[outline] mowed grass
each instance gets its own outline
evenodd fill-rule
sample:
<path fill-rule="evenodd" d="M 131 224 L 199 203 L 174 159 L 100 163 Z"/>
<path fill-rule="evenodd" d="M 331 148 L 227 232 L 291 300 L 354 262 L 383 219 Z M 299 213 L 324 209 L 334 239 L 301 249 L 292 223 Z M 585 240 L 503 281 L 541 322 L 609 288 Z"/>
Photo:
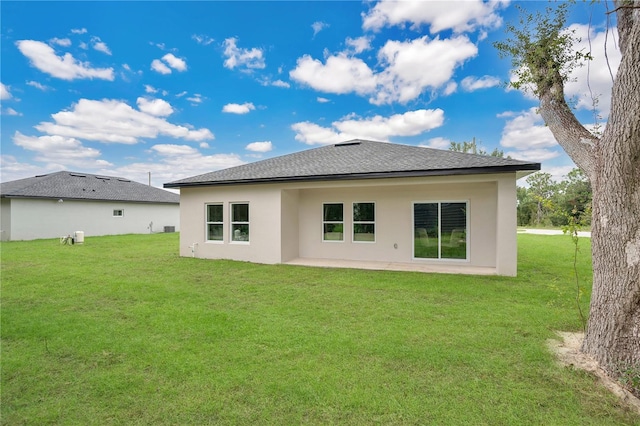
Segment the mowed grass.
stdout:
<path fill-rule="evenodd" d="M 638 424 L 640 420 L 586 373 L 558 365 L 545 346 L 556 330 L 575 331 L 582 329 L 576 305 L 571 242 L 568 236 L 519 235 L 519 276 L 515 278 L 332 269 L 179 258 L 177 234 L 87 237 L 84 245 L 62 246 L 55 240 L 2 243 L 1 422 L 8 425 L 77 424 L 87 425 L 136 424 L 203 425 L 207 424 L 260 425 L 318 424 L 551 425 L 593 425 Z M 589 239 L 582 239 L 578 265 L 583 290 L 582 307 L 587 310 L 591 276 Z"/>

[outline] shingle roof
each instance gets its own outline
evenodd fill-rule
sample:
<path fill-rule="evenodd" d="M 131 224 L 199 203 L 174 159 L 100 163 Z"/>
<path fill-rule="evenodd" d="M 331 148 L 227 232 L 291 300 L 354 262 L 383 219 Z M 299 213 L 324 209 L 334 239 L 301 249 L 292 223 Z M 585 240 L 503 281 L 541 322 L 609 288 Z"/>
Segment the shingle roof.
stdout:
<path fill-rule="evenodd" d="M 7 182 L 0 184 L 0 196 L 4 198 L 50 198 L 84 200 L 120 201 L 179 204 L 179 195 L 165 190 L 146 185 L 123 178 L 65 171 L 48 174 Z"/>
<path fill-rule="evenodd" d="M 164 184 L 164 188 L 175 188 L 187 186 L 214 185 L 271 182 L 377 178 L 392 177 L 425 176 L 492 173 L 540 170 L 540 164 L 504 158 L 464 153 L 391 143 L 360 140 L 352 140 L 346 142 L 303 151 L 187 178 Z"/>

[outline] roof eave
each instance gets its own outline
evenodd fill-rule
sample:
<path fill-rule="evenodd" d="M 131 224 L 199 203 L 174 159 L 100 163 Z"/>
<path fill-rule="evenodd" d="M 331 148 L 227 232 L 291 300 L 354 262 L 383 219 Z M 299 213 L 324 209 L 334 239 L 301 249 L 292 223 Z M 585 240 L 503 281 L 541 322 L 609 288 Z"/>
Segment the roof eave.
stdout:
<path fill-rule="evenodd" d="M 163 185 L 164 188 L 174 188 L 206 186 L 241 185 L 271 183 L 324 181 L 331 180 L 339 181 L 348 180 L 394 178 L 463 175 L 482 174 L 505 173 L 513 172 L 516 173 L 539 171 L 541 167 L 540 163 L 529 163 L 529 164 L 483 167 L 452 169 L 422 170 L 362 173 L 318 175 L 306 176 L 294 176 L 248 179 L 243 179 L 216 181 L 184 182 L 170 182 Z"/>

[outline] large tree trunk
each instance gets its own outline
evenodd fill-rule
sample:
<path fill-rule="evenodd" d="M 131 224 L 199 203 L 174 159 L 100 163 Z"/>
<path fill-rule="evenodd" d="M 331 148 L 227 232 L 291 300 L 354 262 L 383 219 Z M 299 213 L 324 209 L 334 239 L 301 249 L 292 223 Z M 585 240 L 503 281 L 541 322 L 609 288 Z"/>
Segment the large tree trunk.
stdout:
<path fill-rule="evenodd" d="M 579 167 L 589 176 L 593 191 L 592 247 L 593 269 L 593 288 L 587 330 L 582 350 L 596 359 L 602 367 L 612 373 L 621 367 L 640 367 L 640 1 L 616 2 L 622 59 L 613 87 L 611 113 L 604 133 L 600 140 L 594 137 L 577 121 L 564 100 L 562 80 L 558 73 L 551 80 L 547 77 L 554 74 L 547 69 L 539 70 L 545 84 L 539 84 L 540 112 L 558 142 Z"/>

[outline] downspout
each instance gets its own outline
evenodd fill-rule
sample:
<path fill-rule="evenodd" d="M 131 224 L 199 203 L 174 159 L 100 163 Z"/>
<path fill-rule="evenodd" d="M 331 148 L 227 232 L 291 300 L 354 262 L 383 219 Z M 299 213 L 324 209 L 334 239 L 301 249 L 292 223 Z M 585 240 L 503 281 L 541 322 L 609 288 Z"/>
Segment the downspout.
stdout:
<path fill-rule="evenodd" d="M 196 249 L 199 243 L 195 242 L 189 247 L 191 249 L 192 257 L 195 258 L 196 256 Z"/>

